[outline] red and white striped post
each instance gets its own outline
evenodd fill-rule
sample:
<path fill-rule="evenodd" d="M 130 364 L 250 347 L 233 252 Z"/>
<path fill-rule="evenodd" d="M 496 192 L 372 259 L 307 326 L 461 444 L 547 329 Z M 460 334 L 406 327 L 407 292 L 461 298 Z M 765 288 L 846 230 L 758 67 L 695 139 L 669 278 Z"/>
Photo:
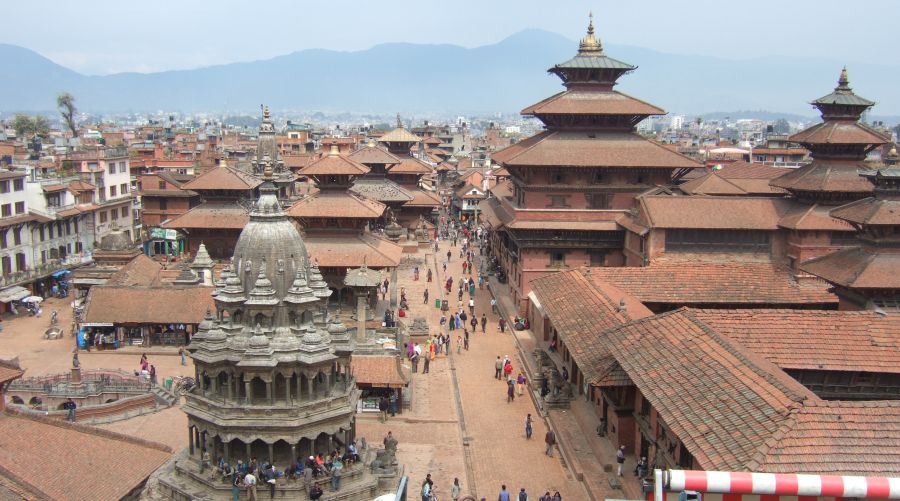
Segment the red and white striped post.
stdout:
<path fill-rule="evenodd" d="M 894 499 L 900 499 L 900 478 L 794 474 L 675 470 L 655 470 L 655 501 L 664 501 L 664 492 L 697 491 L 707 493 L 759 495 L 795 497 L 804 496 L 826 498 Z"/>

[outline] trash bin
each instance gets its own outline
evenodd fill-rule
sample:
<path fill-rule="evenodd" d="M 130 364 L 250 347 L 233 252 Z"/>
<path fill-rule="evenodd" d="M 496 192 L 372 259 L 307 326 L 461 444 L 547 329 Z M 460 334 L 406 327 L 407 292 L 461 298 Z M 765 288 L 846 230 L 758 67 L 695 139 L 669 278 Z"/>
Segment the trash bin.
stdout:
<path fill-rule="evenodd" d="M 442 311 L 446 311 L 445 312 L 449 310 L 449 301 L 446 299 L 445 299 L 441 301 L 443 302 L 442 303 L 441 307 Z"/>
<path fill-rule="evenodd" d="M 435 308 L 440 309 L 441 307 L 441 299 L 435 299 Z"/>
<path fill-rule="evenodd" d="M 166 378 L 164 381 L 164 386 L 166 390 L 171 391 L 173 380 L 172 378 Z"/>

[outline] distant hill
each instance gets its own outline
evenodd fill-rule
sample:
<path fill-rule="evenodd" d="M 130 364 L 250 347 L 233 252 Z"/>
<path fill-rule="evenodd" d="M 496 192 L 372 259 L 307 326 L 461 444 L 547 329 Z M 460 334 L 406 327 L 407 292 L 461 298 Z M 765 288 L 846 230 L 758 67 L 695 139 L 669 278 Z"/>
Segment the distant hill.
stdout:
<path fill-rule="evenodd" d="M 556 77 L 547 74 L 545 69 L 574 55 L 577 44 L 557 34 L 539 30 L 524 30 L 496 44 L 469 49 L 457 46 L 390 43 L 355 52 L 309 49 L 265 60 L 146 74 L 126 73 L 103 76 L 84 76 L 61 66 L 26 48 L 0 44 L 0 66 L 6 70 L 0 81 L 0 111 L 53 110 L 57 93 L 68 91 L 74 95 L 81 110 L 93 112 L 173 110 L 188 111 L 255 111 L 262 102 L 278 110 L 432 113 L 486 113 L 515 111 L 563 89 Z M 777 113 L 814 116 L 808 102 L 832 90 L 843 62 L 804 58 L 763 57 L 740 61 L 698 56 L 673 55 L 636 47 L 607 45 L 607 54 L 640 67 L 634 74 L 622 77 L 620 89 L 676 113 L 692 114 L 731 110 L 767 110 Z M 900 96 L 894 86 L 900 79 L 900 66 L 848 63 L 852 85 L 864 96 L 879 103 L 872 112 L 877 115 L 900 115 Z"/>

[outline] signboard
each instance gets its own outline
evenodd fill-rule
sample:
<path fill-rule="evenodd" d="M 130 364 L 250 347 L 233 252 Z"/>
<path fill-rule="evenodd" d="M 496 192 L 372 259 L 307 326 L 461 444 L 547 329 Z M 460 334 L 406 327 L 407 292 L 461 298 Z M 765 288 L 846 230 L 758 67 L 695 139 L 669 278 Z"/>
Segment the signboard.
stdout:
<path fill-rule="evenodd" d="M 151 228 L 150 231 L 150 238 L 156 240 L 177 240 L 177 231 L 173 229 Z"/>

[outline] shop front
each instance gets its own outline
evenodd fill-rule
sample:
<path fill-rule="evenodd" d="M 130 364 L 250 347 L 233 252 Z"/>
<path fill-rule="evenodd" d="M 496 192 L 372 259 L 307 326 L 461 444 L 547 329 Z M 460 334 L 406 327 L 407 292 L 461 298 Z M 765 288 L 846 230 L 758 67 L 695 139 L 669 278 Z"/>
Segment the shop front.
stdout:
<path fill-rule="evenodd" d="M 408 386 L 410 379 L 408 370 L 400 365 L 400 357 L 385 355 L 354 355 L 351 360 L 351 369 L 357 386 L 361 391 L 357 412 L 363 413 L 378 412 L 381 398 L 386 398 L 389 403 L 393 401 L 396 413 L 402 413 L 404 408 L 409 406 L 411 393 Z"/>
<path fill-rule="evenodd" d="M 179 256 L 183 254 L 186 249 L 184 237 L 178 231 L 173 229 L 151 228 L 149 232 L 149 239 L 143 243 L 143 249 L 146 256 L 156 256 L 160 255 L 167 256 Z"/>

